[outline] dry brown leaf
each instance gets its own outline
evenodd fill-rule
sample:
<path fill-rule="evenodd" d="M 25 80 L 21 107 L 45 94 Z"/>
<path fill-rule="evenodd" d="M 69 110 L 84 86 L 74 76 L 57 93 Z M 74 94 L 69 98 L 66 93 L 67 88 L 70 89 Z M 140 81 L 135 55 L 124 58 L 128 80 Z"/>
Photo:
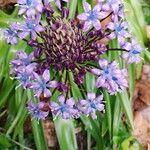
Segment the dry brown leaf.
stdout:
<path fill-rule="evenodd" d="M 3 7 L 7 5 L 16 3 L 18 1 L 16 0 L 0 0 L 0 7 Z"/>
<path fill-rule="evenodd" d="M 49 120 L 47 120 L 43 122 L 44 130 L 44 134 L 47 141 L 49 147 L 56 147 L 57 141 L 57 139 L 55 131 L 55 127 L 53 122 Z"/>
<path fill-rule="evenodd" d="M 134 98 L 133 110 L 135 111 L 134 114 L 134 129 L 133 133 L 140 143 L 141 143 L 145 146 L 146 146 L 148 150 L 150 150 L 150 144 L 149 146 L 150 140 L 150 65 L 146 65 L 144 66 L 143 67 L 143 71 L 142 75 L 141 80 L 137 82 L 136 87 Z"/>
<path fill-rule="evenodd" d="M 150 144 L 150 115 L 149 117 L 150 110 L 150 106 L 149 109 L 144 109 L 143 111 L 137 112 L 136 113 L 134 119 L 134 129 L 133 133 L 136 138 L 137 138 L 139 142 L 146 146 L 149 142 Z"/>

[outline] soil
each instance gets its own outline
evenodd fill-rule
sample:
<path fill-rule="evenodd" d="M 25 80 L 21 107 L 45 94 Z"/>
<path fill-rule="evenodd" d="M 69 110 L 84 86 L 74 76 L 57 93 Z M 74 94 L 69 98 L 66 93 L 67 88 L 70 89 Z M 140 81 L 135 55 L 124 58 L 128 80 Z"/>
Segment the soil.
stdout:
<path fill-rule="evenodd" d="M 147 150 L 150 150 L 150 65 L 144 65 L 143 67 L 143 71 L 142 75 L 141 80 L 140 80 L 136 83 L 136 87 L 135 91 L 133 107 L 134 115 L 134 128 L 133 135 L 137 138 L 139 142 L 145 146 Z"/>

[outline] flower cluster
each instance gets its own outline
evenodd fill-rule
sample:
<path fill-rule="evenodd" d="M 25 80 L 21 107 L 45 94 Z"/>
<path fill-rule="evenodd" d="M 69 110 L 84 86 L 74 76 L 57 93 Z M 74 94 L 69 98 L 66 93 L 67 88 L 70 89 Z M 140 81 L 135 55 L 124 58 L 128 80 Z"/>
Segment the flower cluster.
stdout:
<path fill-rule="evenodd" d="M 63 117 L 61 118 L 66 119 L 79 118 L 81 114 L 83 114 L 87 116 L 91 116 L 94 120 L 95 119 L 97 118 L 96 113 L 97 111 L 101 112 L 104 111 L 104 105 L 102 101 L 103 97 L 102 95 L 96 97 L 95 93 L 88 93 L 87 96 L 87 100 L 79 100 L 76 104 L 75 101 L 73 98 L 66 99 L 64 95 L 60 95 L 58 98 L 58 100 L 59 104 L 55 102 L 52 102 L 52 101 L 48 104 L 49 108 L 52 112 L 54 117 L 54 119 L 58 117 Z M 39 119 L 45 119 L 48 115 L 49 111 L 44 111 L 45 104 L 42 102 L 37 103 L 39 104 L 35 104 L 31 102 L 29 102 L 27 107 L 29 111 L 29 112 L 34 118 Z"/>
<path fill-rule="evenodd" d="M 110 62 L 101 58 L 101 55 L 111 50 L 107 44 L 102 42 L 104 38 L 111 40 L 117 38 L 120 49 L 123 53 L 122 57 L 129 63 L 140 62 L 140 53 L 143 51 L 141 47 L 128 30 L 128 25 L 124 18 L 123 5 L 121 0 L 98 0 L 93 9 L 85 0 L 83 3 L 84 12 L 80 14 L 73 19 L 68 19 L 69 11 L 66 7 L 62 7 L 70 0 L 56 0 L 55 3 L 61 15 L 56 15 L 53 6 L 49 0 L 18 0 L 19 11 L 19 15 L 24 15 L 24 22 L 18 23 L 12 23 L 9 28 L 4 30 L 4 37 L 9 44 L 17 44 L 19 40 L 24 40 L 30 48 L 33 51 L 29 54 L 22 50 L 17 51 L 15 59 L 11 61 L 11 67 L 12 65 L 11 73 L 19 82 L 23 88 L 32 90 L 40 102 L 36 104 L 29 102 L 27 107 L 31 115 L 35 118 L 40 119 L 45 119 L 51 111 L 54 118 L 60 116 L 65 119 L 76 118 L 83 114 L 90 116 L 95 120 L 97 111 L 104 111 L 103 95 L 96 97 L 96 94 L 89 91 L 84 91 L 85 87 L 84 80 L 86 73 L 90 73 L 97 78 L 95 86 L 99 91 L 103 88 L 113 95 L 126 89 L 128 85 L 127 78 L 127 69 L 120 69 L 116 61 Z M 73 93 L 73 85 L 75 85 L 84 93 L 80 95 L 84 95 L 87 94 L 87 98 L 83 97 L 79 97 L 77 102 L 74 100 Z M 108 18 L 112 20 L 105 25 L 101 22 Z M 53 100 L 53 94 L 56 97 L 57 92 L 58 99 Z M 48 101 L 44 102 L 46 98 Z M 112 50 L 118 50 L 117 48 Z"/>

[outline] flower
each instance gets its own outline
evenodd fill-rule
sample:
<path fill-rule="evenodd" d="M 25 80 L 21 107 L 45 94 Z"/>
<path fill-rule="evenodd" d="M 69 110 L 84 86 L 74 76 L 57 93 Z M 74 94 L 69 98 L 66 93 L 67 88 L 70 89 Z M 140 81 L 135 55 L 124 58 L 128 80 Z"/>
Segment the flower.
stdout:
<path fill-rule="evenodd" d="M 18 14 L 21 15 L 25 13 L 26 13 L 28 17 L 32 17 L 35 16 L 36 13 L 41 12 L 42 12 L 43 6 L 42 2 L 40 1 L 42 0 L 18 0 L 18 2 L 20 9 Z"/>
<path fill-rule="evenodd" d="M 103 60 L 99 60 L 99 63 L 100 69 L 95 68 L 91 69 L 91 72 L 96 75 L 98 76 L 98 78 L 96 82 L 96 87 L 98 88 L 102 87 L 107 89 L 110 94 L 113 95 L 122 90 L 125 90 L 127 86 L 128 86 L 127 81 L 125 77 L 127 76 L 127 70 L 125 69 L 121 69 L 123 70 L 118 69 L 117 63 L 118 62 L 114 61 L 113 62 L 109 64 L 107 61 L 108 60 L 101 59 Z"/>
<path fill-rule="evenodd" d="M 54 116 L 54 118 L 58 117 L 59 116 L 63 118 L 64 119 L 70 119 L 76 117 L 78 117 L 78 110 L 74 108 L 75 102 L 73 98 L 70 98 L 66 100 L 65 99 L 64 95 L 60 95 L 58 98 L 59 102 L 59 104 L 58 104 L 54 102 L 50 102 L 50 103 L 49 105 Z"/>
<path fill-rule="evenodd" d="M 143 49 L 139 43 L 135 40 L 133 39 L 130 44 L 129 42 L 124 45 L 123 48 L 125 48 L 125 49 L 129 51 L 127 52 L 123 52 L 125 53 L 121 56 L 126 60 L 127 60 L 128 63 L 138 63 L 141 59 L 140 55 L 143 50 Z"/>
<path fill-rule="evenodd" d="M 49 97 L 51 96 L 51 92 L 50 92 L 49 88 L 56 88 L 57 86 L 57 82 L 55 81 L 50 81 L 50 75 L 49 70 L 46 69 L 43 73 L 42 76 L 40 76 L 35 72 L 33 72 L 33 75 L 35 79 L 35 81 L 36 82 L 32 83 L 31 87 L 34 91 L 36 96 L 39 97 L 40 97 L 40 96 L 43 92 L 44 96 L 45 97 Z"/>
<path fill-rule="evenodd" d="M 23 68 L 24 69 L 25 69 L 31 72 L 35 69 L 36 65 L 37 64 L 32 62 L 33 60 L 33 53 L 32 53 L 29 55 L 22 50 L 21 50 L 16 52 L 16 56 L 15 56 L 16 58 L 15 59 L 11 61 L 12 68 L 12 72 L 14 73 L 17 72 L 21 72 Z"/>
<path fill-rule="evenodd" d="M 20 84 L 19 86 L 23 86 L 24 89 L 25 87 L 25 89 L 30 87 L 31 85 L 31 80 L 30 79 L 32 78 L 32 74 L 30 69 L 23 69 L 19 71 L 18 71 L 16 75 L 18 75 L 14 78 L 18 80 L 19 80 Z"/>
<path fill-rule="evenodd" d="M 128 26 L 127 22 L 121 21 L 118 22 L 118 19 L 116 18 L 112 21 L 114 22 L 110 22 L 107 26 L 108 29 L 112 30 L 112 33 L 109 35 L 108 36 L 109 39 L 113 39 L 117 37 L 118 39 L 119 44 L 122 46 L 125 44 L 125 39 L 131 37 L 131 34 L 127 31 L 128 27 Z"/>
<path fill-rule="evenodd" d="M 44 29 L 39 23 L 41 18 L 41 15 L 37 14 L 39 15 L 36 15 L 35 19 L 31 18 L 30 17 L 26 18 L 26 22 L 23 24 L 22 24 L 20 28 L 21 32 L 18 33 L 18 36 L 22 39 L 26 38 L 27 36 L 31 34 L 31 39 L 34 40 L 36 39 L 37 35 L 37 33 L 39 33 L 45 30 Z"/>
<path fill-rule="evenodd" d="M 44 103 L 42 102 L 36 103 L 38 104 L 34 104 L 30 101 L 29 103 L 28 101 L 28 105 L 27 108 L 32 117 L 36 119 L 41 120 L 39 119 L 46 120 L 44 119 L 48 116 L 48 112 L 42 111 L 43 107 L 44 107 Z"/>
<path fill-rule="evenodd" d="M 122 0 L 105 0 L 105 3 L 104 0 L 97 0 L 98 3 L 104 2 L 104 7 L 108 9 L 113 11 L 114 13 L 118 12 L 119 9 L 122 4 Z"/>
<path fill-rule="evenodd" d="M 96 94 L 94 93 L 88 93 L 87 95 L 87 99 L 85 100 L 80 100 L 78 106 L 80 111 L 87 115 L 89 115 L 94 119 L 96 119 L 97 118 L 96 113 L 97 109 L 99 111 L 103 111 L 104 109 L 104 104 L 102 104 L 103 96 L 104 95 L 101 95 L 97 97 L 96 98 Z"/>
<path fill-rule="evenodd" d="M 18 33 L 19 25 L 18 23 L 12 23 L 8 29 L 4 30 L 4 38 L 6 39 L 7 43 L 13 44 L 17 44 L 18 40 L 17 42 Z"/>
<path fill-rule="evenodd" d="M 104 18 L 106 17 L 108 13 L 102 9 L 104 8 L 99 4 L 97 4 L 92 10 L 90 4 L 86 3 L 88 2 L 83 2 L 84 12 L 85 10 L 85 12 L 77 16 L 79 20 L 81 20 L 85 21 L 84 25 L 84 29 L 82 30 L 86 31 L 90 29 L 90 28 L 94 26 L 94 27 L 96 30 L 100 30 L 101 28 L 101 24 L 99 20 Z"/>

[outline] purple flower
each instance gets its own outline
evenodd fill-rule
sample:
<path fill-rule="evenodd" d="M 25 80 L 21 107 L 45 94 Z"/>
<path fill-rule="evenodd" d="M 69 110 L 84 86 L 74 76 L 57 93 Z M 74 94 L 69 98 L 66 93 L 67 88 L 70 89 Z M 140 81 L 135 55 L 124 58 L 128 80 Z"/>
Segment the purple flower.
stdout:
<path fill-rule="evenodd" d="M 104 109 L 104 104 L 102 104 L 103 96 L 104 95 L 101 95 L 97 97 L 96 98 L 96 94 L 94 93 L 88 93 L 87 95 L 87 99 L 85 100 L 80 100 L 78 106 L 79 106 L 79 110 L 84 113 L 84 114 L 89 115 L 94 119 L 95 119 L 97 118 L 96 113 L 97 109 L 99 111 L 103 111 Z"/>
<path fill-rule="evenodd" d="M 18 2 L 20 9 L 18 14 L 21 15 L 25 13 L 26 13 L 28 17 L 36 16 L 35 15 L 36 13 L 41 12 L 42 12 L 43 6 L 41 0 L 18 0 Z"/>
<path fill-rule="evenodd" d="M 31 80 L 30 80 L 32 77 L 32 73 L 30 69 L 23 69 L 17 73 L 17 77 L 14 77 L 18 80 L 19 80 L 20 83 L 19 86 L 23 86 L 24 89 L 25 87 L 25 89 L 30 87 L 31 85 Z"/>
<path fill-rule="evenodd" d="M 31 72 L 36 68 L 36 63 L 32 63 L 33 59 L 33 53 L 29 54 L 31 55 L 26 54 L 23 50 L 18 51 L 16 52 L 16 56 L 15 56 L 16 58 L 15 59 L 11 61 L 12 68 L 12 72 L 17 72 L 23 70 L 21 69 L 25 69 L 25 68 Z"/>
<path fill-rule="evenodd" d="M 6 39 L 7 43 L 13 44 L 17 44 L 17 38 L 18 34 L 19 24 L 17 23 L 13 23 L 9 26 L 11 27 L 7 29 L 4 31 L 4 38 Z"/>
<path fill-rule="evenodd" d="M 48 112 L 42 111 L 43 107 L 44 107 L 44 103 L 42 102 L 37 103 L 39 104 L 34 104 L 30 101 L 29 103 L 28 101 L 28 107 L 27 108 L 32 117 L 36 119 L 41 120 L 39 119 L 46 120 L 44 119 L 48 116 Z"/>
<path fill-rule="evenodd" d="M 86 2 L 83 3 L 84 10 L 85 12 L 79 15 L 78 14 L 78 19 L 85 21 L 84 28 L 83 30 L 86 31 L 90 29 L 90 28 L 94 26 L 95 29 L 97 30 L 101 29 L 101 24 L 99 20 L 104 18 L 106 17 L 108 13 L 104 11 L 102 6 L 99 4 L 98 4 L 92 9 L 91 10 L 91 6 Z"/>
<path fill-rule="evenodd" d="M 110 22 L 107 26 L 108 29 L 112 30 L 112 32 L 108 37 L 109 39 L 113 39 L 117 37 L 118 39 L 118 41 L 121 46 L 125 44 L 125 39 L 131 37 L 131 34 L 127 31 L 128 27 L 128 26 L 127 22 L 118 22 L 118 19 L 115 18 L 113 22 Z"/>
<path fill-rule="evenodd" d="M 65 100 L 65 97 L 62 95 L 58 97 L 59 103 L 60 104 L 58 104 L 54 102 L 50 102 L 50 107 L 52 112 L 54 116 L 54 118 L 59 117 L 59 116 L 63 118 L 64 119 L 70 119 L 76 117 L 78 117 L 78 110 L 74 108 L 75 103 L 73 98 L 72 98 Z"/>
<path fill-rule="evenodd" d="M 99 60 L 99 63 L 100 69 L 97 69 L 95 68 L 91 70 L 92 72 L 93 73 L 98 76 L 98 78 L 96 82 L 96 87 L 99 88 L 101 87 L 106 88 L 111 95 L 115 94 L 120 91 L 126 89 L 126 88 L 128 85 L 127 81 L 125 77 L 127 76 L 127 70 L 125 69 L 121 69 L 123 70 L 118 69 L 118 65 L 116 61 L 113 61 L 113 62 L 109 64 L 107 61 L 108 60 Z"/>
<path fill-rule="evenodd" d="M 27 37 L 29 35 L 31 35 L 31 39 L 34 40 L 36 39 L 37 35 L 37 33 L 44 31 L 44 28 L 39 24 L 41 16 L 41 15 L 38 14 L 35 19 L 31 18 L 26 18 L 26 20 L 25 24 L 22 24 L 21 27 L 21 31 L 23 32 L 19 32 L 18 35 L 21 39 L 23 39 Z"/>
<path fill-rule="evenodd" d="M 56 0 L 56 5 L 61 11 L 61 1 L 68 2 L 70 1 L 68 0 Z"/>
<path fill-rule="evenodd" d="M 33 72 L 34 77 L 36 81 L 33 83 L 32 84 L 31 88 L 34 89 L 35 93 L 36 96 L 39 97 L 40 97 L 40 96 L 43 92 L 44 96 L 45 97 L 49 97 L 51 96 L 51 92 L 50 92 L 49 88 L 56 88 L 58 83 L 55 81 L 50 81 L 50 75 L 49 70 L 46 70 L 44 71 L 42 76 L 39 76 L 37 73 Z"/>
<path fill-rule="evenodd" d="M 136 40 L 132 40 L 130 44 L 129 42 L 127 43 L 123 46 L 123 48 L 129 51 L 127 52 L 123 52 L 125 53 L 121 56 L 126 60 L 127 60 L 128 63 L 139 63 L 137 62 L 141 61 L 141 59 L 140 55 L 143 50 L 143 48 L 139 45 L 141 44 L 138 44 Z"/>
<path fill-rule="evenodd" d="M 104 2 L 104 4 L 103 4 L 105 8 L 106 8 L 113 11 L 114 13 L 118 12 L 119 9 L 122 4 L 122 0 L 105 0 L 105 3 L 104 0 L 97 0 L 98 3 L 100 3 Z"/>

